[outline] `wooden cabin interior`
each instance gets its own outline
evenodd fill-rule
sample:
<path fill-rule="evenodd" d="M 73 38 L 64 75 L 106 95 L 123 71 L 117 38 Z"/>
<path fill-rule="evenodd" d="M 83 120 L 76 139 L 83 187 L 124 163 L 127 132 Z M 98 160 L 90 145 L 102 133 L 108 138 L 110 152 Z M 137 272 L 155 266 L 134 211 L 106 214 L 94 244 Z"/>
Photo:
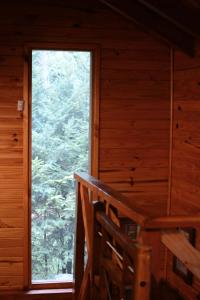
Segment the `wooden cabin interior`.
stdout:
<path fill-rule="evenodd" d="M 163 280 L 176 294 L 175 299 L 200 300 L 200 136 L 200 0 L 123 0 L 58 0 L 10 1 L 0 3 L 0 299 L 10 300 L 19 299 L 74 299 L 74 293 L 77 300 L 112 299 L 133 299 L 137 300 L 160 299 L 174 299 L 169 293 L 150 297 L 150 284 L 156 290 Z M 29 73 L 30 63 L 29 54 L 30 49 L 87 49 L 93 52 L 93 64 L 92 97 L 94 102 L 92 124 L 92 157 L 91 176 L 84 174 L 76 174 L 77 186 L 77 220 L 76 243 L 75 279 L 72 283 L 61 282 L 57 284 L 31 284 L 30 263 L 30 211 L 29 168 L 30 86 Z M 94 293 L 90 291 L 95 283 L 93 276 L 96 266 L 96 259 L 100 252 L 88 232 L 94 224 L 96 206 L 88 213 L 94 200 L 101 203 L 100 212 L 105 209 L 108 216 L 112 215 L 115 227 L 124 216 L 137 224 L 137 249 L 141 246 L 147 255 L 146 260 L 142 260 L 142 268 L 139 253 L 136 260 L 146 281 L 140 281 L 139 287 L 132 298 L 125 298 L 123 291 L 119 298 L 104 291 Z M 188 282 L 174 270 L 174 259 L 175 255 L 184 263 L 193 274 L 192 280 Z M 180 231 L 186 228 L 195 231 L 193 248 Z M 84 234 L 89 248 L 85 273 L 83 265 Z M 130 247 L 124 245 L 124 239 L 119 234 L 118 238 L 130 254 L 132 241 L 126 240 Z M 96 215 L 100 225 L 107 223 L 100 213 Z M 24 111 L 19 111 L 18 102 L 21 98 L 24 102 Z M 99 253 L 90 259 L 90 247 Z M 82 206 L 83 216 L 81 212 L 80 201 L 91 200 Z M 118 230 L 110 225 L 112 229 L 115 235 Z M 92 269 L 92 273 L 86 269 L 89 265 Z"/>

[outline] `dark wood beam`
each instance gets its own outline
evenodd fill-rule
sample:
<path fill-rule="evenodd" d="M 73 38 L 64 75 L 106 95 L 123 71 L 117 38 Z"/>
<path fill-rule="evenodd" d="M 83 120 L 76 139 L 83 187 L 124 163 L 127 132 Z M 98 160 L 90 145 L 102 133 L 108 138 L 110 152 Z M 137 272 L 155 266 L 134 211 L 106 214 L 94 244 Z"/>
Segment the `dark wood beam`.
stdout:
<path fill-rule="evenodd" d="M 189 1 L 183 0 L 174 1 L 174 0 L 163 1 L 157 0 L 138 0 L 138 3 L 139 2 L 162 17 L 166 19 L 185 31 L 197 36 L 200 36 L 200 5 L 198 8 L 196 5 Z"/>
<path fill-rule="evenodd" d="M 118 0 L 98 0 L 100 1 L 115 11 L 119 13 L 130 20 L 135 22 L 141 25 L 145 29 L 149 31 L 163 39 L 172 45 L 179 48 L 190 56 L 194 56 L 195 50 L 195 40 L 194 36 L 180 28 L 175 24 L 159 15 L 157 13 L 146 7 L 137 0 L 122 0 L 124 1 Z"/>

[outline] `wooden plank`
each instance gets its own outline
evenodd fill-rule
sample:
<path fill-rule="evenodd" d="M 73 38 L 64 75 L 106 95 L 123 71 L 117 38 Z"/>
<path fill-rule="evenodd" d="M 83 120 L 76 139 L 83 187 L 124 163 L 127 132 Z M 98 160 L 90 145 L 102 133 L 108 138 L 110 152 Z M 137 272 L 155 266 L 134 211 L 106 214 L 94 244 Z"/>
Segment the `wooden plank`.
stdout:
<path fill-rule="evenodd" d="M 131 182 L 133 178 L 139 178 L 137 179 L 148 178 L 149 180 L 158 179 L 166 179 L 168 175 L 166 168 L 146 168 L 148 167 L 140 168 L 129 167 L 127 168 L 110 168 L 100 169 L 100 178 L 102 181 L 107 183 L 108 185 L 114 181 L 129 180 Z"/>
<path fill-rule="evenodd" d="M 131 30 L 135 29 L 135 25 L 128 22 L 116 14 L 112 14 L 106 9 L 101 8 L 101 9 L 93 11 L 88 9 L 82 10 L 80 8 L 77 14 L 77 10 L 73 10 L 71 7 L 66 13 L 66 10 L 62 11 L 58 11 L 59 15 L 56 14 L 57 7 L 55 5 L 55 10 L 52 10 L 52 8 L 48 7 L 48 15 L 45 15 L 46 8 L 40 6 L 36 13 L 30 17 L 28 10 L 25 14 L 23 19 L 21 19 L 15 15 L 12 17 L 17 19 L 15 22 L 16 26 L 30 26 L 30 23 L 33 27 L 35 24 L 44 30 L 48 30 L 49 26 L 53 26 L 61 28 L 65 23 L 65 28 L 80 28 L 85 27 L 83 28 L 105 29 L 109 28 L 113 30 L 116 28 L 116 23 L 122 30 Z M 3 16 L 0 22 L 3 26 L 10 25 L 12 16 L 9 10 L 9 17 L 7 13 L 7 19 Z M 140 32 L 142 36 L 146 34 L 138 29 L 138 33 Z M 34 6 L 29 6 L 34 12 L 35 8 Z M 102 17 L 105 20 L 102 24 Z"/>
<path fill-rule="evenodd" d="M 6 257 L 1 257 L 0 262 L 1 263 L 11 263 L 9 264 L 14 263 L 23 263 L 23 258 L 21 257 L 8 257 L 4 256 Z"/>
<path fill-rule="evenodd" d="M 19 25 L 17 26 L 18 34 L 15 38 L 22 39 L 28 37 L 28 33 L 32 35 L 32 41 L 35 36 L 37 38 L 44 37 L 46 31 L 46 38 L 61 38 L 64 40 L 67 36 L 69 40 L 74 39 L 74 35 L 76 35 L 76 40 L 83 39 L 84 35 L 86 40 L 91 39 L 93 43 L 98 38 L 99 41 L 105 40 L 109 40 L 111 37 L 114 41 L 119 39 L 118 33 L 120 35 L 121 33 L 120 39 L 121 41 L 126 40 L 130 40 L 136 38 L 138 35 L 137 31 L 128 30 L 130 31 L 119 28 L 119 32 L 117 33 L 115 29 L 105 30 L 105 28 L 95 28 L 95 30 L 91 30 L 90 28 L 80 27 L 75 27 L 67 28 L 66 26 L 61 30 L 62 26 L 60 27 L 52 26 L 50 30 L 46 30 L 45 26 L 41 31 L 41 27 L 36 24 L 30 28 Z M 0 34 L 2 38 L 6 38 L 7 34 L 13 35 L 13 25 L 7 25 L 3 32 L 0 27 Z M 11 58 L 9 59 L 14 59 L 15 63 L 19 62 L 18 61 L 18 57 Z M 23 64 L 23 61 L 20 62 Z"/>
<path fill-rule="evenodd" d="M 120 62 L 119 60 L 119 64 L 116 64 L 116 59 L 106 61 L 102 61 L 102 67 L 103 69 L 110 68 L 117 70 L 131 70 L 131 69 L 139 71 L 158 71 L 156 72 L 165 71 L 169 71 L 169 62 L 167 58 L 163 61 L 152 60 L 148 61 L 148 63 L 145 61 L 138 60 L 133 57 L 130 61 L 130 59 L 124 59 Z M 106 47 L 108 47 L 108 43 L 106 41 Z"/>
<path fill-rule="evenodd" d="M 24 226 L 23 222 L 23 218 L 15 217 L 16 218 L 11 217 L 13 218 L 5 218 L 1 217 L 0 220 L 0 228 L 22 228 L 24 227 L 23 224 Z M 0 243 L 1 245 L 1 241 Z"/>
<path fill-rule="evenodd" d="M 112 160 L 113 161 L 107 160 L 103 161 L 103 156 L 100 156 L 100 159 L 102 159 L 102 161 L 100 165 L 101 168 L 117 168 L 115 169 L 130 167 L 130 163 L 133 168 L 145 168 L 143 167 L 150 168 L 167 168 L 168 166 L 167 161 L 166 163 L 166 158 L 162 157 L 158 157 L 155 163 L 150 156 L 149 158 L 148 158 L 136 155 L 137 156 L 133 156 L 131 160 L 128 159 L 123 161 L 123 160 L 118 161 Z M 121 145 L 123 144 L 123 141 L 119 142 L 117 141 L 113 141 L 114 147 L 120 149 Z M 104 145 L 104 149 L 110 149 L 110 146 L 108 140 Z M 158 143 L 152 143 L 151 145 L 152 147 L 156 146 L 158 147 L 161 145 Z M 165 143 L 163 143 L 162 147 L 169 145 L 166 141 Z M 148 151 L 148 147 L 146 147 L 147 152 Z"/>
<path fill-rule="evenodd" d="M 117 110 L 124 108 L 123 109 L 126 114 L 129 110 L 133 113 L 135 112 L 133 111 L 147 110 L 151 111 L 149 113 L 152 111 L 158 111 L 162 110 L 169 109 L 169 105 L 168 101 L 167 101 L 161 97 L 158 101 L 151 93 L 149 94 L 153 96 L 147 100 L 149 101 L 142 101 L 138 99 L 137 99 L 134 94 L 134 98 L 125 97 L 125 94 L 122 98 L 127 100 L 122 103 L 121 99 L 112 97 L 112 100 L 109 101 L 107 98 L 102 101 L 101 106 L 102 111 L 107 110 L 119 111 Z M 123 81 L 126 81 L 126 88 L 128 91 L 131 84 L 130 80 L 124 79 L 124 80 L 110 80 L 104 81 L 110 83 L 114 82 L 117 86 L 119 81 L 120 81 L 119 86 L 125 82 Z M 140 86 L 141 81 L 135 81 L 136 86 L 137 84 L 137 90 L 142 89 L 142 86 Z M 167 81 L 165 86 L 169 87 Z M 159 130 L 162 128 L 156 128 Z M 144 86 L 146 86 L 144 81 Z"/>
<path fill-rule="evenodd" d="M 151 218 L 162 216 L 166 214 L 166 208 L 167 188 L 166 186 L 166 191 L 158 194 L 156 190 L 152 193 L 148 193 L 144 191 L 142 192 L 128 192 L 125 190 L 119 191 L 128 198 L 128 202 L 131 208 L 132 206 L 134 210 L 134 208 L 137 207 L 142 207 L 141 211 L 144 215 L 148 215 Z M 157 242 L 153 244 L 155 246 Z M 162 268 L 161 266 L 158 267 Z"/>
<path fill-rule="evenodd" d="M 199 279 L 200 279 L 200 252 L 191 245 L 183 234 L 178 232 L 173 232 L 169 233 L 163 233 L 161 237 L 161 239 L 163 243 L 179 260 L 183 262 L 186 267 Z"/>
<path fill-rule="evenodd" d="M 146 223 L 146 227 L 149 228 L 158 228 L 163 229 L 170 228 L 174 228 L 178 225 L 180 227 L 186 228 L 195 226 L 196 227 L 200 226 L 200 216 L 196 215 L 188 215 L 190 216 L 184 215 L 175 215 L 171 216 L 168 216 L 164 217 L 156 218 L 151 221 L 149 221 Z"/>
<path fill-rule="evenodd" d="M 23 247 L 14 247 L 10 248 L 12 247 L 7 248 L 5 247 L 6 248 L 1 248 L 0 251 L 0 257 L 4 257 L 7 256 L 8 258 L 11 257 L 23 257 Z"/>
<path fill-rule="evenodd" d="M 1 248 L 10 247 L 23 247 L 23 239 L 15 238 L 10 239 L 8 238 L 1 238 L 0 241 L 0 246 Z M 0 260 L 1 262 L 1 258 Z"/>
<path fill-rule="evenodd" d="M 174 24 L 169 20 L 164 18 L 158 14 L 154 11 L 146 7 L 143 3 L 141 5 L 140 1 L 135 1 L 134 3 L 131 1 L 125 1 L 127 2 L 122 4 L 115 0 L 99 0 L 108 6 L 115 11 L 119 13 L 128 19 L 139 24 L 145 28 L 151 30 L 154 34 L 158 35 L 162 38 L 169 42 L 170 44 L 178 46 L 181 49 L 186 53 L 190 55 L 194 55 L 194 37 L 186 31 Z"/>
<path fill-rule="evenodd" d="M 133 130 L 147 130 L 145 129 L 154 130 L 158 130 L 158 128 L 162 130 L 162 129 L 165 130 L 169 129 L 169 121 L 168 119 L 164 120 L 160 119 L 161 120 L 153 120 L 155 119 L 147 120 L 135 120 L 135 118 L 129 119 L 131 120 L 122 119 L 118 119 L 112 118 L 114 119 L 110 119 L 106 118 L 108 119 L 103 119 L 101 126 L 102 129 L 114 129 L 119 127 L 120 129 Z M 123 105 L 122 108 L 123 110 Z M 1 122 L 0 125 L 1 127 Z"/>
<path fill-rule="evenodd" d="M 80 293 L 81 285 L 83 279 L 84 269 L 84 255 L 85 235 L 84 226 L 82 212 L 82 208 L 80 190 L 80 183 L 77 183 L 76 186 L 76 230 L 75 237 L 76 235 L 75 252 L 75 299 L 78 299 L 79 293 Z"/>
<path fill-rule="evenodd" d="M 98 178 L 99 160 L 99 146 L 100 116 L 100 101 L 99 103 L 100 97 L 100 50 L 101 49 L 97 48 L 96 49 L 92 51 L 92 84 L 91 82 L 92 87 L 92 91 L 91 112 L 91 118 L 90 122 L 91 126 L 90 131 L 90 140 L 91 145 L 90 154 L 90 173 Z"/>
<path fill-rule="evenodd" d="M 0 227 L 0 239 L 5 238 L 11 239 L 15 239 L 16 237 L 20 239 L 21 237 L 23 240 L 24 236 L 24 230 L 21 228 L 5 228 L 1 229 Z M 5 254 L 4 256 L 6 256 Z M 0 259 L 1 261 L 1 257 Z"/>
<path fill-rule="evenodd" d="M 158 111 L 152 111 L 151 114 L 149 110 L 144 110 L 140 109 L 142 110 L 137 110 L 135 113 L 131 112 L 127 112 L 126 114 L 122 114 L 119 110 L 113 111 L 104 111 L 101 116 L 102 118 L 102 120 L 110 120 L 113 118 L 114 118 L 120 121 L 126 120 L 127 122 L 130 121 L 145 120 L 143 121 L 154 120 L 169 120 L 169 112 L 167 109 Z M 143 99 L 142 95 L 141 98 L 142 99 Z"/>
<path fill-rule="evenodd" d="M 0 166 L 0 180 L 5 179 L 16 179 L 16 177 L 20 177 L 18 178 L 21 179 L 23 174 L 22 173 L 22 167 L 14 166 Z"/>
<path fill-rule="evenodd" d="M 22 125 L 22 120 L 17 118 L 15 119 L 5 118 L 1 118 L 0 116 L 0 128 L 1 130 L 5 128 L 6 129 L 13 129 L 13 130 L 17 129 L 21 129 Z"/>
<path fill-rule="evenodd" d="M 153 191 L 155 188 L 155 186 L 162 188 L 162 187 L 166 187 L 166 183 L 168 182 L 168 178 L 162 179 L 142 179 L 142 180 L 135 178 L 131 177 L 133 178 L 128 179 L 130 178 L 124 179 L 126 178 L 119 180 L 113 179 L 108 182 L 111 187 L 112 185 L 113 189 L 115 185 L 120 188 L 118 189 L 123 189 L 123 188 L 128 190 L 129 188 L 135 189 L 133 190 L 141 189 L 144 187 L 145 187 L 145 191 L 150 192 L 151 192 L 151 188 Z M 149 187 L 146 186 L 148 185 Z M 159 191 L 159 188 L 158 189 Z"/>
<path fill-rule="evenodd" d="M 14 287 L 12 288 L 16 288 L 22 286 L 23 278 L 23 276 L 14 276 L 8 275 L 10 276 L 0 276 L 0 285 L 1 289 L 5 289 L 9 290 L 7 289 Z"/>
<path fill-rule="evenodd" d="M 3 66 L 12 65 L 17 67 L 21 66 L 22 68 L 23 64 L 23 58 L 22 56 L 4 55 L 0 55 L 0 69 L 2 65 Z"/>
<path fill-rule="evenodd" d="M 124 80 L 126 77 L 128 81 L 141 80 L 145 80 L 164 81 L 168 81 L 169 79 L 169 74 L 168 70 L 159 70 L 159 72 L 156 70 L 150 70 L 147 66 L 147 70 L 137 70 L 129 68 L 129 69 L 120 70 L 120 72 L 116 72 L 117 68 L 115 67 L 117 66 L 109 67 L 109 61 L 106 66 L 106 67 L 101 69 L 101 78 L 104 80 Z M 119 51 L 117 50 L 109 49 L 111 50 L 109 51 Z M 102 52 L 105 52 L 103 51 L 108 49 L 104 49 L 103 48 Z M 127 62 L 123 60 L 123 64 Z M 148 62 L 146 64 L 148 67 Z M 131 50 L 131 52 L 133 51 L 135 50 Z"/>
<path fill-rule="evenodd" d="M 173 129 L 172 167 L 171 198 L 171 214 L 185 214 L 192 215 L 200 213 L 199 200 L 199 148 L 199 140 L 198 135 L 199 123 L 198 90 L 198 81 L 195 79 L 199 76 L 200 66 L 199 51 L 197 51 L 197 55 L 192 59 L 177 51 L 174 52 L 174 80 L 173 103 L 173 117 L 172 121 Z M 199 282 L 195 279 L 192 287 L 188 288 L 186 284 L 175 275 L 172 271 L 172 261 L 171 256 L 168 256 L 168 261 L 167 272 L 170 283 L 177 286 L 186 296 L 195 298 L 199 292 Z M 199 228 L 197 228 L 196 237 L 196 245 L 199 249 Z"/>
<path fill-rule="evenodd" d="M 18 47 L 15 45 L 11 45 L 7 44 L 7 45 L 0 44 L 0 56 L 10 56 L 8 55 L 13 56 L 21 56 L 23 53 L 23 47 L 19 47 L 18 45 Z M 3 17 L 2 18 L 3 20 Z"/>
<path fill-rule="evenodd" d="M 16 77 L 22 78 L 23 74 L 23 71 L 21 66 L 17 66 L 14 68 L 13 69 L 12 65 L 9 65 L 5 66 L 0 66 L 0 71 L 1 77 L 5 77 L 4 78 L 13 76 Z M 0 48 L 1 50 L 1 45 Z"/>
<path fill-rule="evenodd" d="M 158 130 L 160 129 L 154 130 L 141 130 L 137 129 L 139 130 L 132 130 L 132 132 L 129 132 L 128 138 L 127 135 L 126 137 L 128 142 L 129 138 L 131 139 L 136 139 L 141 137 L 141 135 L 148 137 L 149 141 L 153 140 L 154 139 L 160 139 L 167 140 L 170 138 L 166 135 L 168 134 L 168 130 Z M 102 129 L 100 135 L 102 139 L 107 138 L 119 139 L 128 133 L 126 129 L 120 129 L 120 127 L 117 131 L 114 129 Z M 154 149 L 151 151 L 155 151 L 158 149 Z M 134 145 L 133 143 L 133 147 L 134 149 Z"/>
<path fill-rule="evenodd" d="M 200 12 L 199 7 L 197 3 L 196 4 L 189 1 L 188 3 L 183 1 L 181 2 L 168 1 L 168 3 L 161 2 L 157 0 L 137 0 L 151 10 L 157 13 L 157 14 L 173 23 L 187 32 L 189 32 L 192 34 L 196 35 L 200 35 L 199 24 L 199 14 Z M 181 8 L 181 14 L 177 14 L 176 12 L 180 10 Z"/>
<path fill-rule="evenodd" d="M 99 228 L 98 224 L 96 220 L 96 213 L 99 211 L 103 211 L 104 209 L 104 204 L 98 201 L 93 201 L 92 203 L 91 218 L 92 222 L 91 223 L 91 252 L 90 263 L 91 261 L 90 270 L 90 298 L 93 299 L 98 296 L 97 295 L 96 278 L 99 277 L 100 271 L 100 256 L 96 254 L 99 253 L 101 245 L 101 238 L 98 233 L 99 232 Z"/>
<path fill-rule="evenodd" d="M 19 88 L 17 87 L 21 88 L 23 83 L 22 81 L 22 77 L 21 79 L 18 75 L 18 77 L 12 76 L 8 77 L 2 76 L 0 78 L 0 87 L 12 87 Z"/>
<path fill-rule="evenodd" d="M 11 107 L 2 107 L 1 110 L 1 119 L 10 119 L 10 122 L 12 119 L 16 119 L 20 118 L 19 111 L 18 113 L 16 107 L 17 103 L 17 102 L 13 103 L 15 104 Z M 2 101 L 6 101 L 5 102 L 12 97 L 16 98 L 15 99 L 15 101 L 18 99 L 19 99 L 20 95 L 20 90 L 18 93 L 17 91 L 17 95 L 10 95 L 6 93 L 7 94 L 2 95 Z M 1 94 L 1 90 L 0 92 Z"/>
<path fill-rule="evenodd" d="M 90 289 L 90 277 L 89 279 L 90 273 L 90 264 L 91 263 L 87 262 L 84 273 L 83 278 L 77 300 L 84 300 L 89 299 Z"/>
<path fill-rule="evenodd" d="M 110 185 L 113 189 L 118 189 L 118 191 L 125 191 L 128 193 L 132 191 L 134 193 L 141 193 L 143 192 L 148 194 L 156 193 L 156 192 L 160 194 L 165 193 L 167 190 L 168 179 L 162 182 L 153 182 L 155 183 L 149 182 L 147 181 L 143 183 L 137 182 L 137 179 L 134 185 L 132 185 L 128 182 L 122 183 L 117 182 Z"/>
<path fill-rule="evenodd" d="M 30 186 L 29 188 L 30 180 L 30 173 L 29 158 L 31 157 L 31 153 L 32 149 L 29 146 L 29 127 L 31 123 L 29 119 L 30 100 L 30 96 L 31 90 L 29 89 L 30 81 L 31 74 L 29 68 L 29 60 L 24 58 L 23 61 L 23 91 L 24 109 L 22 116 L 23 116 L 23 124 L 22 122 L 23 130 L 23 134 L 22 138 L 23 144 L 23 187 L 24 185 L 23 191 L 23 195 L 22 200 L 23 198 L 24 214 L 23 218 L 24 224 L 24 245 L 23 259 L 24 257 L 23 274 L 24 281 L 23 285 L 26 290 L 30 288 L 32 283 L 32 279 L 31 272 L 32 268 L 31 263 L 31 255 L 32 257 L 31 248 L 31 211 L 30 206 L 31 208 Z M 27 49 L 24 49 L 23 54 L 24 56 L 28 57 Z"/>
<path fill-rule="evenodd" d="M 89 198 L 89 191 L 87 187 L 81 184 L 80 189 L 81 196 L 82 212 L 84 227 L 86 243 L 88 255 L 90 258 L 91 252 L 91 226 L 90 228 L 91 220 L 91 204 Z"/>
<path fill-rule="evenodd" d="M 1 204 L 5 203 L 3 204 L 9 204 L 7 203 L 12 204 L 10 203 L 18 204 L 22 203 L 22 201 L 23 189 L 11 190 L 13 189 L 3 189 L 1 186 L 0 193 L 0 202 Z"/>
<path fill-rule="evenodd" d="M 135 260 L 135 270 L 133 288 L 133 299 L 139 300 L 142 299 L 149 299 L 150 295 L 151 285 L 151 277 L 150 262 L 150 258 L 151 252 L 150 248 L 142 248 L 144 249 L 139 249 Z"/>
<path fill-rule="evenodd" d="M 0 148 L 0 212 L 2 221 L 15 228 L 0 228 L 0 249 L 9 248 L 14 249 L 15 240 L 17 248 L 28 244 L 27 227 L 28 195 L 23 190 L 27 183 L 27 153 L 26 148 L 28 136 L 25 129 L 28 121 L 27 80 L 23 67 L 24 59 L 24 46 L 27 41 L 35 43 L 36 47 L 40 47 L 42 42 L 43 46 L 54 47 L 66 47 L 66 41 L 74 44 L 96 43 L 101 49 L 101 65 L 99 65 L 100 84 L 99 93 L 101 97 L 100 116 L 100 131 L 104 128 L 117 130 L 121 128 L 128 132 L 138 131 L 138 137 L 133 148 L 133 139 L 125 140 L 126 144 L 116 143 L 117 149 L 113 151 L 113 160 L 112 156 L 112 148 L 109 144 L 109 138 L 112 138 L 113 131 L 104 132 L 106 138 L 105 145 L 99 137 L 100 160 L 100 168 L 105 170 L 103 163 L 105 154 L 107 168 L 118 170 L 118 174 L 114 181 L 121 181 L 125 173 L 123 163 L 127 154 L 127 168 L 136 168 L 137 180 L 146 180 L 148 175 L 153 180 L 166 179 L 168 156 L 167 157 L 168 141 L 156 139 L 147 143 L 143 140 L 148 134 L 148 130 L 155 132 L 155 137 L 159 132 L 158 128 L 163 129 L 163 134 L 167 134 L 169 124 L 167 87 L 169 78 L 169 48 L 143 31 L 135 25 L 93 1 L 88 4 L 84 1 L 53 1 L 47 7 L 45 3 L 40 3 L 36 6 L 32 3 L 20 4 L 13 3 L 12 10 L 6 2 L 2 8 L 0 22 L 1 26 L 0 33 L 0 129 L 1 133 Z M 145 211 L 155 212 L 156 214 L 164 212 L 166 193 L 155 186 L 148 190 L 143 184 L 142 193 L 134 193 L 129 189 L 126 194 L 130 196 L 130 202 L 137 196 L 137 204 L 144 204 Z M 19 259 L 24 261 L 24 270 L 23 279 L 16 285 L 14 281 L 8 288 L 22 288 L 27 287 L 27 247 Z M 17 111 L 17 100 L 24 96 L 26 103 L 23 118 Z M 142 161 L 132 159 L 130 152 L 134 150 L 136 144 L 137 154 L 140 150 L 143 157 L 150 158 Z M 113 173 L 108 173 L 105 180 L 112 181 Z M 13 133 L 17 133 L 19 139 L 16 143 L 12 138 Z M 126 184 L 121 186 L 116 183 L 116 188 L 126 190 Z M 109 96 L 104 97 L 107 87 L 110 88 Z M 124 97 L 116 98 L 115 88 L 120 94 Z M 22 181 L 22 169 L 24 165 L 24 181 Z M 10 262 L 16 257 L 9 257 Z M 0 261 L 7 257 L 1 256 Z M 125 150 L 125 145 L 130 151 Z M 0 290 L 5 288 L 0 285 Z M 134 93 L 140 97 L 134 97 Z M 22 228 L 22 220 L 25 222 Z M 148 90 L 151 95 L 147 95 Z"/>
<path fill-rule="evenodd" d="M 175 79 L 177 73 L 186 71 L 190 70 L 193 72 L 195 72 L 195 69 L 198 69 L 199 71 L 200 56 L 199 45 L 199 41 L 198 41 L 196 53 L 195 58 L 192 58 L 179 51 L 175 51 L 174 56 L 175 61 L 174 68 L 174 73 Z M 192 78 L 191 76 L 190 80 Z M 183 76 L 183 73 L 182 74 Z"/>
<path fill-rule="evenodd" d="M 4 274 L 6 276 L 23 276 L 23 263 L 21 262 L 11 262 L 9 263 L 0 263 L 0 270 L 1 274 Z"/>
<path fill-rule="evenodd" d="M 120 49 L 116 48 L 117 49 L 103 49 L 102 54 L 102 60 L 106 61 L 116 59 L 120 61 L 126 61 L 127 59 L 132 60 L 132 59 L 136 60 L 140 60 L 142 62 L 146 61 L 146 63 L 149 63 L 149 61 L 159 61 L 164 62 L 162 61 L 167 61 L 170 54 L 170 49 L 166 47 L 165 51 L 160 51 L 160 49 L 149 50 L 145 49 L 137 50 L 124 49 Z M 141 38 L 142 35 L 139 32 L 137 36 Z M 159 82 L 162 79 L 158 77 Z M 168 74 L 168 78 L 169 80 L 169 76 Z"/>

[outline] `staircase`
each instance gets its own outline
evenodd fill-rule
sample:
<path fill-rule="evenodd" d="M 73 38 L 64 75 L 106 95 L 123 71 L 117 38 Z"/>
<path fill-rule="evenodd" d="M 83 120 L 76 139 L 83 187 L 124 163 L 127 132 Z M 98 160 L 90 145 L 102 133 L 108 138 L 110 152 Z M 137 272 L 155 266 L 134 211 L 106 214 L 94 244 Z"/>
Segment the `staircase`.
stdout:
<path fill-rule="evenodd" d="M 166 299 L 167 294 L 169 299 L 183 299 L 179 294 L 171 289 L 165 279 L 158 284 L 156 278 L 152 277 L 151 267 L 156 260 L 153 249 L 148 245 L 148 232 L 159 232 L 161 241 L 165 247 L 169 250 L 200 280 L 200 252 L 191 245 L 180 229 L 189 228 L 194 228 L 200 224 L 200 216 L 164 216 L 153 218 L 142 213 L 142 207 L 130 206 L 127 198 L 122 195 L 88 174 L 84 173 L 76 173 L 75 176 L 77 184 L 77 218 L 75 262 L 75 300 L 133 300 Z M 131 238 L 124 225 L 128 220 L 132 227 Z M 85 243 L 86 241 L 87 261 L 85 263 Z"/>

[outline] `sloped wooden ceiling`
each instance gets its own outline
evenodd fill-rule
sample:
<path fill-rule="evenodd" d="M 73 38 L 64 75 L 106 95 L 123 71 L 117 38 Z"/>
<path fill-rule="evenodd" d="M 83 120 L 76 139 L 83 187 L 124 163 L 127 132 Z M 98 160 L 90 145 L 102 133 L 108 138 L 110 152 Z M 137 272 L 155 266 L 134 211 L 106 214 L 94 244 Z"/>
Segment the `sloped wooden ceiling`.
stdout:
<path fill-rule="evenodd" d="M 163 1 L 157 0 L 126 0 L 122 1 L 118 0 L 99 0 L 103 3 L 127 18 L 143 26 L 146 30 L 150 31 L 155 35 L 157 35 L 172 45 L 177 47 L 192 57 L 195 53 L 196 38 L 200 35 L 200 2 L 196 0 L 167 0 Z"/>

